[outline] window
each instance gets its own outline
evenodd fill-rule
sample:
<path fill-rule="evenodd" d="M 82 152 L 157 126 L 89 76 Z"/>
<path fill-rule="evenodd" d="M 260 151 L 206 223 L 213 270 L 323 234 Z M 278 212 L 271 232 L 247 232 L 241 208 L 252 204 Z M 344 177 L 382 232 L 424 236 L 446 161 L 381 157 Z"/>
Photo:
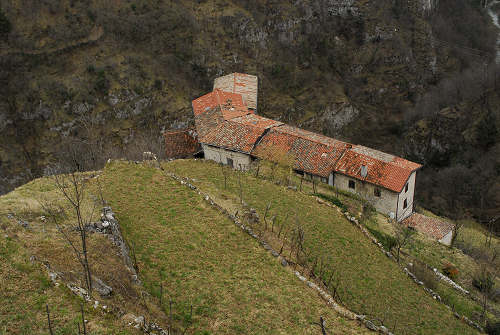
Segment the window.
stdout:
<path fill-rule="evenodd" d="M 348 187 L 352 189 L 355 189 L 355 181 L 351 180 L 349 180 Z"/>
<path fill-rule="evenodd" d="M 379 188 L 375 188 L 374 191 L 374 195 L 377 197 L 381 197 L 381 190 Z"/>
<path fill-rule="evenodd" d="M 233 160 L 229 158 L 226 158 L 227 162 L 227 166 L 228 165 L 233 168 L 234 167 Z"/>
<path fill-rule="evenodd" d="M 406 209 L 408 207 L 407 200 L 408 199 L 405 199 L 403 204 L 403 208 Z"/>
<path fill-rule="evenodd" d="M 405 193 L 408 192 L 409 186 L 408 182 L 405 187 Z"/>

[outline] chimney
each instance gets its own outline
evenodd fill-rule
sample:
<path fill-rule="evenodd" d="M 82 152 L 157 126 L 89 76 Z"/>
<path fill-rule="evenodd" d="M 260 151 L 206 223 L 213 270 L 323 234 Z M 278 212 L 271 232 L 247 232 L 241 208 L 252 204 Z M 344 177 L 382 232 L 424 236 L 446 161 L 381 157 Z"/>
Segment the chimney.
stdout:
<path fill-rule="evenodd" d="M 366 178 L 368 173 L 368 169 L 366 165 L 362 165 L 361 168 L 361 172 L 360 170 L 361 176 L 362 178 Z"/>

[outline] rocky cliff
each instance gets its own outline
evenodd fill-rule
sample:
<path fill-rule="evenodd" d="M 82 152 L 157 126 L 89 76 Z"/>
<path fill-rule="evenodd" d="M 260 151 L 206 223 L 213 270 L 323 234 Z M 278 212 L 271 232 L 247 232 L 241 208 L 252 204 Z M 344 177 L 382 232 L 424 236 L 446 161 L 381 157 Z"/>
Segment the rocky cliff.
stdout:
<path fill-rule="evenodd" d="M 259 113 L 333 136 L 425 162 L 428 158 L 419 156 L 419 137 L 408 137 L 406 131 L 415 125 L 405 123 L 405 111 L 413 109 L 417 100 L 442 78 L 464 66 L 452 48 L 436 43 L 431 16 L 437 10 L 435 1 L 380 0 L 252 1 L 239 0 L 159 1 L 146 0 L 118 1 L 75 0 L 31 2 L 7 0 L 2 3 L 2 11 L 11 24 L 10 31 L 0 36 L 0 163 L 1 193 L 42 172 L 45 167 L 69 139 L 106 150 L 110 156 L 124 155 L 158 140 L 161 129 L 180 128 L 192 123 L 190 100 L 210 90 L 214 77 L 236 71 L 259 75 Z"/>

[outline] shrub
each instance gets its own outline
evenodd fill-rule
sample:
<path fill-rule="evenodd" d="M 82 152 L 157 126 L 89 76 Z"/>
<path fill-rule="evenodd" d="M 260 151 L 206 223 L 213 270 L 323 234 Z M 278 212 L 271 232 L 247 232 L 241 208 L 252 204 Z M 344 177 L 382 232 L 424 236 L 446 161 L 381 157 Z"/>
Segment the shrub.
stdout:
<path fill-rule="evenodd" d="M 419 280 L 423 282 L 425 286 L 433 290 L 437 289 L 437 279 L 433 271 L 426 267 L 425 265 L 418 263 L 414 262 L 410 268 L 410 270 Z"/>
<path fill-rule="evenodd" d="M 494 302 L 500 302 L 500 288 L 495 288 L 493 291 L 491 298 Z"/>
<path fill-rule="evenodd" d="M 328 195 L 321 193 L 317 193 L 314 195 L 318 196 L 318 197 L 328 201 L 335 205 L 344 211 L 347 211 L 347 206 L 344 204 L 343 204 L 341 200 L 333 196 Z"/>
<path fill-rule="evenodd" d="M 366 226 L 366 227 L 371 234 L 380 242 L 387 251 L 391 251 L 397 244 L 397 239 L 392 236 L 385 233 L 379 231 L 368 226 Z"/>
<path fill-rule="evenodd" d="M 453 280 L 455 280 L 457 279 L 459 274 L 459 270 L 453 265 L 450 263 L 448 263 L 443 266 L 443 273 L 448 277 Z"/>
<path fill-rule="evenodd" d="M 97 79 L 94 86 L 95 90 L 103 94 L 107 94 L 109 89 L 110 84 L 108 79 L 106 77 L 105 71 L 103 70 L 99 70 L 97 73 Z"/>
<path fill-rule="evenodd" d="M 485 328 L 485 332 L 489 335 L 500 335 L 500 321 L 496 320 L 498 321 L 488 321 L 488 322 Z"/>
<path fill-rule="evenodd" d="M 0 36 L 9 34 L 11 32 L 12 26 L 10 22 L 5 15 L 1 9 L 0 10 Z"/>
<path fill-rule="evenodd" d="M 494 287 L 494 278 L 493 274 L 489 271 L 484 268 L 480 270 L 473 276 L 472 281 L 473 286 L 483 293 L 487 293 L 491 292 Z"/>

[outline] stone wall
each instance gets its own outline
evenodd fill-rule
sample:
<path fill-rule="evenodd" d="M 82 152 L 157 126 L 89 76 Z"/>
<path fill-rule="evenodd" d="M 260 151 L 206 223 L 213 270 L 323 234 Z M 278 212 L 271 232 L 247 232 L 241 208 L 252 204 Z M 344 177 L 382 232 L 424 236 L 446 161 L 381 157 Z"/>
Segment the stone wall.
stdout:
<path fill-rule="evenodd" d="M 228 159 L 233 159 L 233 166 L 235 169 L 248 170 L 250 166 L 252 160 L 250 155 L 245 154 L 211 146 L 202 143 L 202 148 L 204 152 L 205 158 L 206 159 L 212 160 L 218 163 L 228 164 Z"/>
<path fill-rule="evenodd" d="M 386 215 L 390 215 L 391 212 L 395 214 L 397 205 L 398 197 L 397 193 L 388 190 L 366 182 L 363 182 L 357 179 L 348 177 L 348 176 L 341 174 L 335 174 L 334 179 L 334 186 L 339 189 L 358 194 L 369 202 L 380 212 Z M 354 181 L 355 185 L 355 190 L 349 188 L 349 181 Z M 380 197 L 375 196 L 375 189 L 380 190 Z"/>
<path fill-rule="evenodd" d="M 341 190 L 357 194 L 374 206 L 379 212 L 390 216 L 392 212 L 399 222 L 408 216 L 413 212 L 413 206 L 415 186 L 416 172 L 412 172 L 408 181 L 408 190 L 407 192 L 405 186 L 398 197 L 398 193 L 386 189 L 342 174 L 334 174 L 333 179 L 333 184 L 329 182 L 329 184 Z M 355 189 L 349 188 L 349 181 L 353 181 L 355 184 Z M 375 196 L 375 190 L 380 191 L 380 196 Z M 407 207 L 404 209 L 404 201 L 407 200 Z"/>

